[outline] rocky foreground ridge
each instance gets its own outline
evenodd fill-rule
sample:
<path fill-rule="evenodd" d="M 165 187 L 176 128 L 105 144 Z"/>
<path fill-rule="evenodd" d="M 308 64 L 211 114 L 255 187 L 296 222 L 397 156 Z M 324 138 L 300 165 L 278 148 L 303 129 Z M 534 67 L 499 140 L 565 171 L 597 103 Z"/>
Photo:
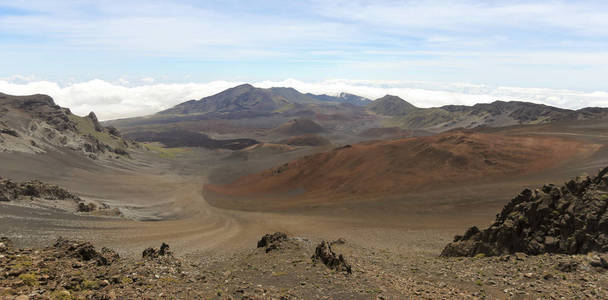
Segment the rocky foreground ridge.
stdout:
<path fill-rule="evenodd" d="M 546 255 L 529 256 L 522 253 L 497 257 L 473 258 L 448 258 L 433 256 L 404 255 L 383 249 L 363 248 L 340 239 L 330 242 L 314 242 L 302 237 L 290 237 L 283 233 L 267 234 L 258 242 L 258 246 L 228 255 L 177 256 L 165 242 L 158 248 L 146 248 L 139 257 L 123 256 L 108 248 L 95 248 L 91 243 L 60 238 L 49 247 L 34 249 L 16 247 L 9 239 L 0 238 L 0 299 L 278 299 L 495 299 L 510 298 L 595 299 L 608 297 L 608 257 L 600 254 L 584 255 Z"/>
<path fill-rule="evenodd" d="M 499 255 L 520 252 L 536 255 L 546 253 L 583 254 L 595 251 L 600 252 L 608 252 L 608 168 L 604 168 L 594 178 L 584 175 L 570 180 L 560 187 L 550 184 L 535 190 L 526 189 L 510 201 L 497 216 L 496 221 L 488 228 L 482 231 L 475 227 L 470 227 L 463 236 L 456 236 L 453 243 L 448 244 L 443 251 L 441 256 L 454 256 Z"/>

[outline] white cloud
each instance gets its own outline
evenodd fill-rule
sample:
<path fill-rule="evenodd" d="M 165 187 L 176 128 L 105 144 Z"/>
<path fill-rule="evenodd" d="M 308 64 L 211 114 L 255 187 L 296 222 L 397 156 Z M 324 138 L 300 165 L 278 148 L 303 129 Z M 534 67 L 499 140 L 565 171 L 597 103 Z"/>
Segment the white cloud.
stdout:
<path fill-rule="evenodd" d="M 545 104 L 559 107 L 575 109 L 590 106 L 608 106 L 608 91 L 585 92 L 581 91 L 540 88 L 496 87 L 463 83 L 443 83 L 416 81 L 349 80 L 343 79 L 309 82 L 291 79 L 280 81 L 268 81 L 252 82 L 254 86 L 264 88 L 280 86 L 293 87 L 302 92 L 336 95 L 341 92 L 348 92 L 374 99 L 390 94 L 399 96 L 420 107 L 429 107 L 453 104 L 471 105 L 477 103 L 485 103 L 497 100 L 519 100 Z M 85 82 L 67 84 L 63 86 L 57 83 L 48 81 L 18 82 L 0 79 L 0 92 L 16 95 L 24 95 L 40 93 L 52 96 L 59 105 L 70 108 L 76 114 L 84 115 L 93 110 L 101 120 L 139 116 L 151 114 L 191 99 L 198 99 L 220 92 L 243 82 L 217 81 L 202 83 L 151 84 L 132 86 L 112 83 L 98 79 Z"/>
<path fill-rule="evenodd" d="M 55 102 L 59 105 L 70 108 L 75 114 L 84 115 L 93 110 L 101 120 L 138 116 L 151 114 L 188 100 L 196 99 L 219 92 L 236 84 L 232 82 L 216 81 L 205 83 L 163 84 L 132 86 L 126 86 L 97 79 L 85 82 L 69 84 L 64 86 L 48 81 L 40 81 L 25 83 L 15 83 L 0 79 L 0 92 L 16 95 L 47 94 L 54 98 Z"/>

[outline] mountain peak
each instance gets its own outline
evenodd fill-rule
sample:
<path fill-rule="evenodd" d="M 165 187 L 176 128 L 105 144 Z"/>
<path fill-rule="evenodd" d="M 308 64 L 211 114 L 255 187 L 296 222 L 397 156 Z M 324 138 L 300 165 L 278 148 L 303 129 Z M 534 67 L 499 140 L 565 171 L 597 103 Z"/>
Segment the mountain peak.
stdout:
<path fill-rule="evenodd" d="M 400 115 L 404 115 L 410 112 L 418 109 L 417 107 L 397 96 L 391 95 L 386 95 L 376 100 L 368 106 L 370 110 L 378 114 L 392 116 Z"/>
<path fill-rule="evenodd" d="M 244 83 L 246 84 L 242 84 L 234 87 L 233 89 L 241 89 L 245 88 L 250 89 L 256 88 L 254 86 L 248 83 Z"/>

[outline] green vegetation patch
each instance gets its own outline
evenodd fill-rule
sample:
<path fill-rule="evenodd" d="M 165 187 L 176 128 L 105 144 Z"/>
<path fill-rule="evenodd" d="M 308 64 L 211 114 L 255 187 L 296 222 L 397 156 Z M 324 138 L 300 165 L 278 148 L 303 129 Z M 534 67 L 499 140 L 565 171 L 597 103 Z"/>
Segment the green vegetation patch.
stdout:
<path fill-rule="evenodd" d="M 145 143 L 143 144 L 148 150 L 157 154 L 162 158 L 168 159 L 172 159 L 179 155 L 187 153 L 192 151 L 192 149 L 190 148 L 183 147 L 167 148 L 162 145 L 162 144 L 155 142 L 151 143 Z"/>
<path fill-rule="evenodd" d="M 70 120 L 74 122 L 79 132 L 84 135 L 91 135 L 97 139 L 101 142 L 110 146 L 113 148 L 120 148 L 119 145 L 118 138 L 115 138 L 108 134 L 108 133 L 96 131 L 93 122 L 89 119 L 85 117 L 81 117 L 74 115 L 69 115 Z"/>

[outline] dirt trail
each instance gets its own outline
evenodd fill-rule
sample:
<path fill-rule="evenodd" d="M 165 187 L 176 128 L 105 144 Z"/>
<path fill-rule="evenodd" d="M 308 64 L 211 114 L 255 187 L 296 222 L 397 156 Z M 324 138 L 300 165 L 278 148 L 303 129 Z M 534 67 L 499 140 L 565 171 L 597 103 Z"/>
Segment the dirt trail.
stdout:
<path fill-rule="evenodd" d="M 454 235 L 473 225 L 485 226 L 502 206 L 522 189 L 578 175 L 584 171 L 592 173 L 608 163 L 607 149 L 603 148 L 590 157 L 585 157 L 559 167 L 535 174 L 486 182 L 475 181 L 447 189 L 441 186 L 426 192 L 331 205 L 323 203 L 289 209 L 276 209 L 272 212 L 259 212 L 218 208 L 209 204 L 203 197 L 203 188 L 211 173 L 230 164 L 246 170 L 253 165 L 240 160 L 228 161 L 225 153 L 194 151 L 182 157 L 163 159 L 146 154 L 134 155 L 132 159 L 107 165 L 97 165 L 90 160 L 75 158 L 65 154 L 28 155 L 0 153 L 0 175 L 18 180 L 38 179 L 65 187 L 84 198 L 91 198 L 121 209 L 128 219 L 84 216 L 60 211 L 0 204 L 0 232 L 22 245 L 49 245 L 59 236 L 89 240 L 100 246 L 109 246 L 124 254 L 139 255 L 144 248 L 166 242 L 179 254 L 198 252 L 227 253 L 253 247 L 261 235 L 268 232 L 285 231 L 291 235 L 330 240 L 343 237 L 355 244 L 407 253 L 412 252 L 437 255 Z M 606 140 L 596 136 L 584 140 L 605 144 Z M 586 131 L 563 130 L 548 129 L 546 131 L 580 133 Z M 263 161 L 263 165 L 278 165 L 285 162 L 275 161 Z M 257 203 L 251 202 L 249 210 L 254 210 Z M 286 194 L 284 200 L 292 200 Z"/>

